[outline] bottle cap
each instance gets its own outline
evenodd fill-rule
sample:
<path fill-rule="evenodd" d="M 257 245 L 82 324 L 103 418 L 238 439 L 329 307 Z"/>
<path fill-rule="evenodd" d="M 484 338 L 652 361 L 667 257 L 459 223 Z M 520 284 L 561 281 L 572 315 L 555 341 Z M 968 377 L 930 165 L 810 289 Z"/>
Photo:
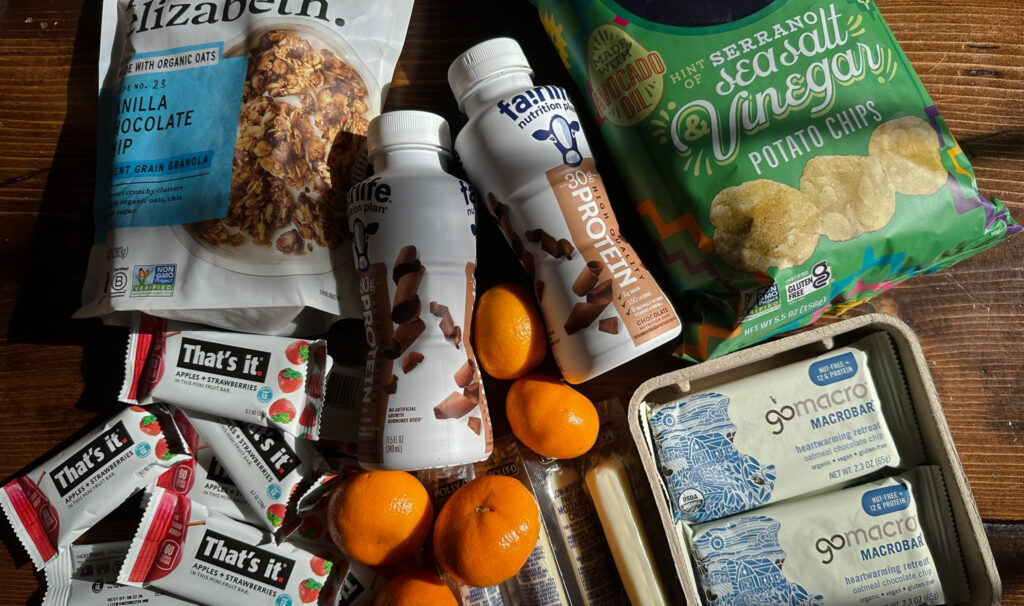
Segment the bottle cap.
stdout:
<path fill-rule="evenodd" d="M 440 153 L 451 155 L 451 138 L 449 126 L 442 116 L 423 111 L 404 110 L 384 113 L 372 119 L 369 124 L 367 138 L 367 153 L 371 159 L 375 154 L 388 148 L 403 147 L 427 148 Z"/>
<path fill-rule="evenodd" d="M 448 82 L 461 111 L 464 98 L 479 84 L 492 77 L 512 72 L 532 74 L 532 70 L 519 44 L 512 38 L 497 38 L 475 45 L 457 57 L 450 66 L 448 72 Z"/>

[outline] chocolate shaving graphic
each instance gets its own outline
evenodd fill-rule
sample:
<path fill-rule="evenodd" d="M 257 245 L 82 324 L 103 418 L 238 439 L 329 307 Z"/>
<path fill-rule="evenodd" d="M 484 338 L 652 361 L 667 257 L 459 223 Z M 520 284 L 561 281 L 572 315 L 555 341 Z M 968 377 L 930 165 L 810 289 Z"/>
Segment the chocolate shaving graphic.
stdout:
<path fill-rule="evenodd" d="M 481 387 L 479 381 L 466 386 L 463 390 L 463 395 L 468 399 L 476 403 L 480 403 L 480 389 Z"/>
<path fill-rule="evenodd" d="M 611 278 L 597 285 L 592 291 L 587 294 L 586 298 L 587 302 L 600 305 L 606 305 L 612 301 L 613 295 Z"/>
<path fill-rule="evenodd" d="M 509 207 L 497 200 L 493 193 L 488 193 L 486 196 L 491 213 L 500 220 L 500 218 L 508 214 Z"/>
<path fill-rule="evenodd" d="M 431 301 L 428 307 L 431 314 L 439 318 L 443 317 L 444 315 L 448 313 L 448 308 L 445 306 L 440 304 L 435 301 Z"/>
<path fill-rule="evenodd" d="M 583 297 L 592 290 L 597 285 L 603 265 L 598 261 L 589 261 L 582 270 L 574 282 L 572 288 L 573 292 L 579 297 Z"/>
<path fill-rule="evenodd" d="M 594 323 L 608 304 L 600 304 L 581 302 L 574 305 L 564 325 L 566 334 L 571 335 L 587 327 Z"/>
<path fill-rule="evenodd" d="M 452 341 L 457 350 L 461 348 L 462 330 L 455 324 L 448 307 L 433 301 L 429 305 L 429 310 L 432 315 L 441 319 L 439 323 L 439 327 L 446 340 Z"/>
<path fill-rule="evenodd" d="M 476 363 L 471 359 L 467 359 L 465 363 L 454 373 L 454 379 L 457 386 L 463 388 L 468 386 L 472 383 L 476 373 Z"/>
<path fill-rule="evenodd" d="M 598 329 L 603 332 L 610 334 L 618 334 L 618 319 L 614 317 L 598 320 Z"/>
<path fill-rule="evenodd" d="M 481 418 L 477 417 L 470 417 L 467 421 L 467 425 L 472 431 L 478 435 L 480 435 L 481 430 L 482 426 L 482 422 Z"/>
<path fill-rule="evenodd" d="M 521 257 L 521 262 L 527 274 L 532 278 L 535 274 L 535 257 L 531 252 L 524 250 Z"/>
<path fill-rule="evenodd" d="M 525 232 L 527 240 L 533 243 L 539 242 L 544 232 L 542 229 L 532 229 Z"/>
<path fill-rule="evenodd" d="M 541 230 L 540 242 L 540 246 L 542 250 L 552 257 L 557 258 L 560 256 L 560 248 L 558 243 L 553 236 Z"/>
<path fill-rule="evenodd" d="M 541 280 L 535 280 L 534 287 L 535 285 L 535 295 L 538 302 L 541 301 L 544 290 L 544 282 Z"/>
<path fill-rule="evenodd" d="M 575 250 L 574 246 L 572 244 L 569 240 L 563 238 L 563 239 L 558 240 L 557 244 L 558 256 L 564 256 L 568 260 L 572 260 L 572 255 Z"/>
<path fill-rule="evenodd" d="M 461 347 L 462 335 L 462 331 L 461 327 L 456 326 L 453 333 L 452 338 L 453 343 L 456 349 L 460 349 Z"/>
<path fill-rule="evenodd" d="M 452 317 L 447 308 L 446 307 L 444 313 L 439 323 L 439 327 L 446 339 L 450 339 L 453 335 L 456 327 Z"/>
<path fill-rule="evenodd" d="M 521 239 L 517 233 L 510 231 L 506 233 L 508 233 L 508 238 L 511 246 L 516 257 L 521 259 L 524 252 L 524 247 Z"/>
<path fill-rule="evenodd" d="M 389 359 L 396 359 L 411 346 L 414 341 L 422 334 L 425 329 L 425 323 L 418 317 L 407 323 L 399 325 L 394 331 L 391 344 L 383 350 L 383 354 Z"/>
<path fill-rule="evenodd" d="M 402 366 L 402 370 L 403 374 L 407 374 L 421 363 L 424 359 L 424 355 L 416 351 L 412 351 L 403 359 Z"/>
<path fill-rule="evenodd" d="M 432 409 L 436 419 L 462 418 L 476 408 L 477 404 L 458 392 L 452 392 L 440 403 Z"/>
<path fill-rule="evenodd" d="M 395 394 L 397 390 L 397 386 L 398 378 L 396 375 L 392 374 L 387 382 L 383 385 L 383 389 L 385 393 L 391 395 Z"/>
<path fill-rule="evenodd" d="M 411 245 L 407 245 L 402 248 L 397 255 L 392 274 L 393 281 L 397 284 L 401 276 L 420 270 L 423 266 L 418 259 L 416 247 Z"/>
<path fill-rule="evenodd" d="M 397 276 L 396 283 L 395 301 L 392 310 L 392 321 L 398 324 L 402 324 L 410 321 L 419 316 L 421 309 L 421 304 L 417 292 L 425 272 L 424 268 L 417 259 L 415 264 L 409 263 L 404 264 L 405 268 L 412 269 Z"/>

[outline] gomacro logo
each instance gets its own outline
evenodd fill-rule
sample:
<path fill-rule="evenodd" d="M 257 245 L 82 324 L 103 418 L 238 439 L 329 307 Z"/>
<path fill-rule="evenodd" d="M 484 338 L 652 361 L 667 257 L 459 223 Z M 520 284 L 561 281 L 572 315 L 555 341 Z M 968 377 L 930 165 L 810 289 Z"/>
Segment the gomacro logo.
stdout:
<path fill-rule="evenodd" d="M 823 564 L 830 564 L 834 559 L 835 553 L 847 547 L 859 547 L 865 543 L 879 541 L 918 531 L 919 527 L 916 514 L 874 525 L 867 528 L 856 528 L 827 537 L 820 537 L 815 542 L 815 551 L 827 557 L 821 560 Z M 861 561 L 923 547 L 923 537 L 919 536 L 887 543 L 860 550 Z"/>
<path fill-rule="evenodd" d="M 812 420 L 812 428 L 817 428 L 860 415 L 874 412 L 874 406 L 872 402 L 859 404 L 855 401 L 865 399 L 868 395 L 868 389 L 864 381 L 850 386 L 825 392 L 813 398 L 807 398 L 782 406 L 777 409 L 768 409 L 765 414 L 765 421 L 770 425 L 774 426 L 773 435 L 780 435 L 785 430 L 785 423 L 809 414 L 815 414 L 833 407 L 848 404 L 856 404 L 847 409 L 823 415 Z"/>
<path fill-rule="evenodd" d="M 60 496 L 64 497 L 76 487 L 83 483 L 105 464 L 121 453 L 129 449 L 134 443 L 130 435 L 126 430 L 123 423 L 119 421 L 112 427 L 91 441 L 55 467 L 51 475 L 52 480 Z"/>
<path fill-rule="evenodd" d="M 178 367 L 240 379 L 263 383 L 264 384 L 271 354 L 268 352 L 187 338 L 183 338 L 177 363 Z"/>
<path fill-rule="evenodd" d="M 281 590 L 286 588 L 294 566 L 294 561 L 238 541 L 211 530 L 206 530 L 195 558 L 202 561 L 238 574 L 255 581 L 269 585 Z"/>

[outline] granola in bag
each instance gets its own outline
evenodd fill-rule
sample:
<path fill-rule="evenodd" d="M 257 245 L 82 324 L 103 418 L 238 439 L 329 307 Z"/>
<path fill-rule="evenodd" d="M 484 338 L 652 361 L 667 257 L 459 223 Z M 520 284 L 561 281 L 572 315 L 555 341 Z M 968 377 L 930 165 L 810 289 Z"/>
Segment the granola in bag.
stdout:
<path fill-rule="evenodd" d="M 366 168 L 361 154 L 369 120 L 379 113 L 406 31 L 413 0 L 391 0 L 370 4 L 353 1 L 185 2 L 156 7 L 131 0 L 105 1 L 100 61 L 99 129 L 94 243 L 79 316 L 121 316 L 133 310 L 237 330 L 273 334 L 323 331 L 338 317 L 358 317 L 358 304 L 345 216 L 345 194 Z"/>
<path fill-rule="evenodd" d="M 674 353 L 692 360 L 718 356 L 814 322 L 824 313 L 839 314 L 914 275 L 938 271 L 996 244 L 1021 230 L 1002 203 L 980 194 L 970 164 L 872 0 L 733 0 L 717 3 L 681 3 L 664 0 L 533 0 L 562 60 L 584 94 L 676 291 L 676 308 L 684 318 L 684 340 Z"/>

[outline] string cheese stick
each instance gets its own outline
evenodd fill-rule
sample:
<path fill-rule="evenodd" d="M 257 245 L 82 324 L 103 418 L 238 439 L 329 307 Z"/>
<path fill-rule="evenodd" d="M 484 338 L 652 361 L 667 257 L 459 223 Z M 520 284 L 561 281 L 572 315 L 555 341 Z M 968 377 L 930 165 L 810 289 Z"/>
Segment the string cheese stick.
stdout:
<path fill-rule="evenodd" d="M 600 460 L 585 473 L 585 481 L 588 491 L 592 498 L 618 571 L 628 596 L 633 606 L 667 606 L 668 602 L 661 580 L 652 558 L 648 539 L 639 518 L 636 502 L 622 462 L 617 456 Z"/>

